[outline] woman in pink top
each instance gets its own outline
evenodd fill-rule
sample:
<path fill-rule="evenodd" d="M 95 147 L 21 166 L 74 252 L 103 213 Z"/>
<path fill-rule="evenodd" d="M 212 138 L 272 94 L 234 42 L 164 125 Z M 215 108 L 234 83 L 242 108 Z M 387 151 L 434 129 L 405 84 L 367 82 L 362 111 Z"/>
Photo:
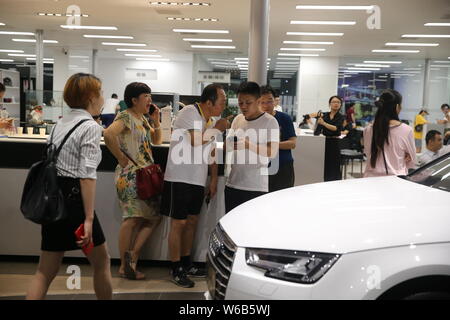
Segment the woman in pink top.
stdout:
<path fill-rule="evenodd" d="M 368 159 L 364 177 L 372 177 L 392 175 L 406 175 L 409 168 L 414 168 L 416 156 L 413 129 L 409 126 L 400 122 L 398 115 L 401 109 L 402 97 L 400 93 L 394 90 L 389 89 L 382 93 L 379 100 L 376 104 L 378 108 L 375 118 L 374 124 L 366 128 L 364 132 L 364 142 L 365 152 Z"/>

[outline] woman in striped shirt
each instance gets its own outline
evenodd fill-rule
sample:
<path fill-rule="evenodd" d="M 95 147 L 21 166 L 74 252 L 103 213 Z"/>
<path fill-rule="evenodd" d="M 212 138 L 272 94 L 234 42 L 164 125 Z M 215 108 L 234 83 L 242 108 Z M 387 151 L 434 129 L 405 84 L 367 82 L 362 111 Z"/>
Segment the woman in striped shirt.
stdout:
<path fill-rule="evenodd" d="M 44 299 L 51 283 L 57 274 L 65 251 L 78 250 L 92 242 L 95 247 L 86 255 L 94 270 L 94 288 L 98 299 L 112 299 L 110 260 L 102 229 L 94 211 L 96 182 L 96 171 L 101 159 L 100 139 L 103 129 L 94 121 L 94 117 L 99 115 L 103 102 L 101 87 L 101 81 L 93 75 L 79 73 L 70 77 L 64 89 L 64 100 L 71 109 L 71 112 L 56 124 L 51 135 L 52 142 L 58 147 L 66 135 L 73 127 L 82 121 L 84 121 L 73 133 L 63 146 L 57 162 L 58 182 L 64 196 L 68 218 L 64 220 L 42 226 L 41 255 L 39 265 L 28 292 L 27 299 Z M 84 224 L 84 235 L 78 242 L 75 233 L 80 224 Z"/>

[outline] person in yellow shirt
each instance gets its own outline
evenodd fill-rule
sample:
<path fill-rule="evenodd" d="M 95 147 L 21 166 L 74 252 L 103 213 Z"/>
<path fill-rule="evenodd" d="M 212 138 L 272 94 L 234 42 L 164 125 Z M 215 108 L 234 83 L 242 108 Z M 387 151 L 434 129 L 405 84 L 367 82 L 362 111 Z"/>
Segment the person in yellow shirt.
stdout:
<path fill-rule="evenodd" d="M 414 134 L 416 150 L 417 153 L 421 153 L 422 146 L 423 134 L 424 129 L 423 126 L 428 123 L 428 122 L 425 117 L 425 116 L 429 114 L 427 111 L 422 109 L 419 113 L 415 118 L 414 125 Z"/>

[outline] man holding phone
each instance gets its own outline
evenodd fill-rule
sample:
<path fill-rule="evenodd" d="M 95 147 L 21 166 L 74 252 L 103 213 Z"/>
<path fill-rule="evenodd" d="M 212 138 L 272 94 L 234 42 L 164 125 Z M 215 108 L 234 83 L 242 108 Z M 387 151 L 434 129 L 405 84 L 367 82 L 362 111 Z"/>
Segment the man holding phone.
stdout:
<path fill-rule="evenodd" d="M 172 263 L 172 282 L 181 287 L 190 288 L 196 284 L 187 277 L 205 277 L 207 272 L 194 266 L 191 257 L 192 247 L 201 209 L 204 199 L 208 173 L 208 162 L 203 159 L 203 154 L 211 154 L 213 137 L 220 134 L 226 130 L 229 122 L 225 119 L 218 120 L 213 128 L 211 118 L 220 116 L 225 108 L 226 98 L 225 92 L 221 86 L 213 84 L 206 87 L 202 93 L 200 102 L 193 105 L 186 106 L 179 112 L 173 128 L 165 176 L 164 188 L 161 206 L 161 214 L 170 217 L 169 252 Z M 209 199 L 213 198 L 217 192 L 218 170 L 217 164 L 213 162 L 210 166 L 211 172 L 211 181 L 206 193 Z M 201 155 L 201 160 L 197 155 Z"/>

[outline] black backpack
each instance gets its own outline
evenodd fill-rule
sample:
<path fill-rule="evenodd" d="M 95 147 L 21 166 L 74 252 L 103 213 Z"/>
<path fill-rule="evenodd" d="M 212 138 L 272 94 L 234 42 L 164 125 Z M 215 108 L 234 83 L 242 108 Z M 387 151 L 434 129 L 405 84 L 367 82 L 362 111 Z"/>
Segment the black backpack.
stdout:
<path fill-rule="evenodd" d="M 42 160 L 32 165 L 27 176 L 22 195 L 21 204 L 20 208 L 25 218 L 39 224 L 43 225 L 56 222 L 67 218 L 67 211 L 65 210 L 64 197 L 59 187 L 58 182 L 57 170 L 56 166 L 59 154 L 70 135 L 83 123 L 90 119 L 84 119 L 77 123 L 68 133 L 64 138 L 61 144 L 57 149 L 53 142 L 53 131 L 51 136 L 50 143 L 46 146 Z"/>
<path fill-rule="evenodd" d="M 421 132 L 423 131 L 423 125 L 421 124 L 419 124 L 415 126 L 415 131 L 420 133 Z"/>

